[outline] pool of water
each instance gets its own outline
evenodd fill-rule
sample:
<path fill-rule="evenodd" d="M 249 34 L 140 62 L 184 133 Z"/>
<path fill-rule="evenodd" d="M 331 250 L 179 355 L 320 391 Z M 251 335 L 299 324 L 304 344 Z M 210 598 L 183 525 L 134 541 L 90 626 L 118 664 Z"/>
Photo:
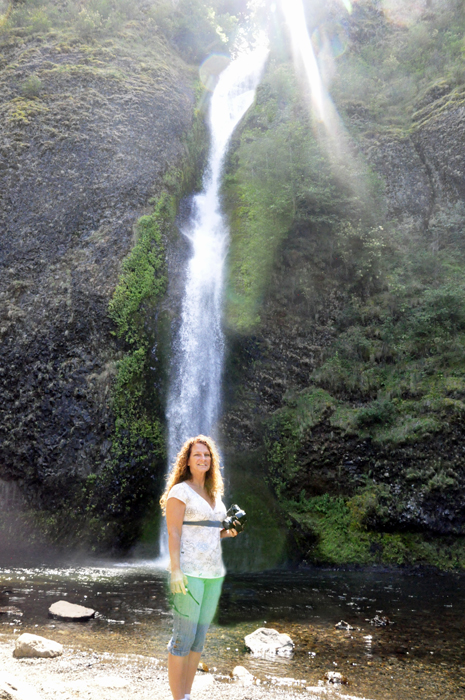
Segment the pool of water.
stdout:
<path fill-rule="evenodd" d="M 376 700 L 457 700 L 465 697 L 465 620 L 464 575 L 379 571 L 338 571 L 311 569 L 297 572 L 280 571 L 226 576 L 217 618 L 210 631 L 203 659 L 210 669 L 225 676 L 237 665 L 245 666 L 258 678 L 279 683 L 291 678 L 302 682 L 302 688 L 318 685 L 328 671 L 339 671 L 349 681 L 343 692 Z M 0 606 L 15 606 L 22 614 L 0 614 L 0 632 L 8 638 L 24 631 L 40 634 L 77 648 L 112 654 L 140 654 L 165 659 L 167 642 L 170 636 L 171 616 L 166 594 L 166 573 L 151 562 L 132 564 L 95 564 L 91 566 L 49 567 L 0 567 Z M 261 626 L 271 627 L 290 635 L 296 645 L 292 659 L 254 659 L 244 647 L 244 636 Z M 98 611 L 97 617 L 85 623 L 59 622 L 48 617 L 48 606 L 60 599 L 85 605 Z M 338 629 L 334 626 L 343 619 L 354 629 Z M 376 626 L 376 619 L 384 621 L 386 626 Z"/>

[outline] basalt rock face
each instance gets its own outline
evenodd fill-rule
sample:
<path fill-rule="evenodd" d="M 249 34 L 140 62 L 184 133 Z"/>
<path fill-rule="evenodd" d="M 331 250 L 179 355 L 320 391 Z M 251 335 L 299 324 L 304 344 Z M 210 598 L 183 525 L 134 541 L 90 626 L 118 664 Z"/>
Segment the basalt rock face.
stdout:
<path fill-rule="evenodd" d="M 109 459 L 114 422 L 110 397 L 116 362 L 124 347 L 115 339 L 107 305 L 118 281 L 122 261 L 134 244 L 134 224 L 160 190 L 165 172 L 179 164 L 186 153 L 185 136 L 192 127 L 194 101 L 192 71 L 158 38 L 158 61 L 143 63 L 129 52 L 84 45 L 77 40 L 71 45 L 33 40 L 6 45 L 0 64 L 2 130 L 0 140 L 0 305 L 0 479 L 18 481 L 30 506 L 51 508 L 73 498 L 73 492 L 87 475 L 98 470 Z M 31 73 L 40 78 L 37 94 L 27 96 L 20 88 Z"/>
<path fill-rule="evenodd" d="M 319 233 L 301 224 L 291 228 L 276 258 L 266 294 L 260 309 L 260 321 L 252 334 L 230 334 L 228 365 L 225 380 L 226 411 L 223 421 L 224 440 L 231 452 L 256 454 L 256 470 L 271 483 L 286 483 L 277 493 L 284 506 L 282 526 L 291 532 L 286 556 L 288 561 L 331 561 L 331 557 L 318 552 L 318 530 L 298 513 L 289 512 L 290 502 L 297 503 L 301 494 L 310 499 L 329 496 L 353 504 L 370 483 L 376 494 L 357 516 L 361 518 L 363 528 L 375 533 L 407 533 L 407 537 L 420 533 L 434 543 L 438 537 L 446 551 L 465 535 L 465 426 L 462 415 L 442 416 L 441 430 L 399 443 L 379 444 L 369 433 L 362 436 L 342 430 L 330 420 L 333 411 L 331 407 L 299 438 L 291 469 L 287 463 L 272 467 L 269 462 L 270 449 L 282 442 L 286 427 L 275 430 L 275 420 L 286 408 L 289 398 L 309 389 L 315 380 L 313 374 L 323 364 L 327 351 L 337 342 L 341 315 L 350 302 L 341 285 L 331 283 L 331 270 L 316 268 L 314 254 L 319 245 Z M 385 214 L 407 238 L 420 240 L 428 251 L 438 245 L 434 228 L 438 218 L 451 223 L 442 229 L 443 237 L 454 236 L 454 223 L 451 211 L 463 211 L 465 131 L 461 106 L 417 128 L 409 137 L 367 136 L 363 146 L 366 159 L 385 182 Z M 304 276 L 314 279 L 314 298 L 310 304 L 298 291 Z M 356 390 L 345 392 L 345 400 L 355 407 L 365 405 L 366 398 Z M 383 561 L 384 545 L 371 544 L 371 557 L 368 561 Z M 439 563 L 423 551 L 419 561 Z M 397 559 L 396 563 L 409 563 L 409 557 Z M 449 396 L 463 397 L 462 391 Z"/>
<path fill-rule="evenodd" d="M 462 332 L 462 325 L 444 331 L 444 346 L 440 349 L 440 322 L 424 313 L 424 329 L 413 331 L 407 316 L 425 311 L 423 294 L 450 293 L 462 306 L 463 233 L 465 221 L 465 135 L 463 82 L 438 81 L 405 107 L 407 128 L 389 128 L 369 107 L 347 97 L 339 105 L 352 150 L 382 185 L 377 195 L 358 217 L 381 232 L 382 265 L 365 288 L 354 286 L 344 269 L 350 256 L 338 235 L 352 215 L 344 203 L 328 225 L 315 201 L 306 202 L 298 180 L 286 183 L 295 192 L 290 225 L 282 227 L 281 240 L 259 302 L 256 321 L 246 329 L 230 326 L 228 362 L 225 377 L 225 413 L 222 426 L 232 465 L 245 459 L 244 454 L 255 455 L 255 471 L 268 481 L 282 507 L 281 527 L 289 529 L 287 560 L 340 563 L 431 563 L 441 566 L 464 567 L 465 497 L 463 398 L 464 387 L 451 378 L 463 374 L 463 352 L 454 353 L 453 344 Z M 236 139 L 230 159 L 226 197 L 234 204 L 230 207 L 232 270 L 248 235 L 240 220 L 250 211 L 249 227 L 263 211 L 253 198 L 234 198 L 236 183 L 247 178 L 258 188 L 267 177 L 275 192 L 271 205 L 278 211 L 285 196 L 267 173 L 268 162 L 258 156 L 266 150 L 268 130 L 287 121 L 295 130 L 303 123 L 288 113 L 290 97 L 282 91 L 277 79 L 279 59 L 273 58 L 255 112 Z M 364 252 L 362 243 L 353 251 L 355 272 Z M 287 174 L 301 166 L 297 152 Z M 423 347 L 409 341 L 423 333 Z M 457 273 L 444 272 L 443 264 L 456 266 Z M 360 53 L 357 41 L 348 49 Z M 413 380 L 404 386 L 403 372 Z M 293 146 L 289 127 L 289 151 Z M 249 175 L 252 166 L 259 174 Z"/>

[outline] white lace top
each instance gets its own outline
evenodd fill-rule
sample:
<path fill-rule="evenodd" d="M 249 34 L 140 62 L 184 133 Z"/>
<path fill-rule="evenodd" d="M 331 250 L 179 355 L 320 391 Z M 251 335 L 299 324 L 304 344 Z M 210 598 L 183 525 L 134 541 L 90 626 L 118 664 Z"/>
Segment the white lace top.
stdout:
<path fill-rule="evenodd" d="M 226 575 L 222 557 L 220 534 L 220 528 L 190 525 L 183 525 L 181 535 L 180 568 L 187 575 L 203 578 L 217 578 Z M 221 499 L 217 496 L 214 508 L 201 496 L 184 481 L 172 487 L 168 495 L 168 499 L 174 497 L 186 504 L 184 521 L 200 521 L 204 520 L 223 521 L 226 515 L 226 509 Z"/>

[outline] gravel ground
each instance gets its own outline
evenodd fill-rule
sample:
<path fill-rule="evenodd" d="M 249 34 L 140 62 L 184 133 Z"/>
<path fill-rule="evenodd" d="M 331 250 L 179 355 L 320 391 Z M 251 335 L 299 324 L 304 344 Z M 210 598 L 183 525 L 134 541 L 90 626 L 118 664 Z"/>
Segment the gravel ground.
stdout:
<path fill-rule="evenodd" d="M 116 697 L 120 700 L 173 700 L 169 690 L 166 666 L 156 659 L 132 654 L 100 654 L 65 647 L 63 656 L 52 659 L 15 659 L 12 654 L 14 646 L 11 640 L 0 640 L 0 698 L 28 700 L 28 694 L 24 692 L 17 696 L 2 694 L 2 675 L 11 674 L 17 681 L 27 684 L 37 692 L 40 700 L 70 700 L 76 698 L 88 700 L 112 700 Z M 333 699 L 348 700 L 356 697 L 347 694 L 341 689 L 327 685 L 316 688 L 309 688 L 289 679 L 271 679 L 265 683 L 247 685 L 239 679 L 235 681 L 208 673 L 198 672 L 194 682 L 192 700 L 263 700 L 271 698 L 282 700 L 301 700 L 306 697 L 314 700 Z"/>

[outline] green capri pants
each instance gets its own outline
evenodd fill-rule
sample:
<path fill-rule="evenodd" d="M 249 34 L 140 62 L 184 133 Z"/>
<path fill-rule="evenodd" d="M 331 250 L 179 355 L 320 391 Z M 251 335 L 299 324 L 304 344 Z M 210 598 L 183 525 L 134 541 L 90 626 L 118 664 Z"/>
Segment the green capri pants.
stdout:
<path fill-rule="evenodd" d="M 187 594 L 179 593 L 172 595 L 173 619 L 173 634 L 168 646 L 168 651 L 174 656 L 187 656 L 190 651 L 202 652 L 207 632 L 216 611 L 221 592 L 224 577 L 216 578 L 200 578 L 187 576 L 188 581 L 187 588 Z"/>

